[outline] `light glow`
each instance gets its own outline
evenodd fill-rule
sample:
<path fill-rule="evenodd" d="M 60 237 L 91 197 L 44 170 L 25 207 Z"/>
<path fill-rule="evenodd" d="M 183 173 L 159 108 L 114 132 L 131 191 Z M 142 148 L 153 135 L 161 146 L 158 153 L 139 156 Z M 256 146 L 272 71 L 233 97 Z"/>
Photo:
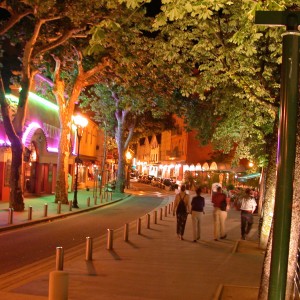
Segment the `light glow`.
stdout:
<path fill-rule="evenodd" d="M 58 148 L 52 147 L 47 147 L 47 151 L 49 152 L 58 153 Z"/>
<path fill-rule="evenodd" d="M 73 121 L 73 123 L 74 123 L 76 127 L 79 127 L 83 128 L 87 126 L 88 124 L 88 120 L 84 117 L 80 115 L 76 115 L 72 117 Z"/>
<path fill-rule="evenodd" d="M 34 101 L 38 102 L 43 105 L 48 107 L 49 108 L 54 110 L 57 111 L 59 110 L 59 107 L 55 104 L 43 98 L 32 92 L 29 92 L 29 95 L 30 99 L 34 100 Z M 9 99 L 11 101 L 18 104 L 19 98 L 11 94 L 6 94 L 5 97 Z"/>

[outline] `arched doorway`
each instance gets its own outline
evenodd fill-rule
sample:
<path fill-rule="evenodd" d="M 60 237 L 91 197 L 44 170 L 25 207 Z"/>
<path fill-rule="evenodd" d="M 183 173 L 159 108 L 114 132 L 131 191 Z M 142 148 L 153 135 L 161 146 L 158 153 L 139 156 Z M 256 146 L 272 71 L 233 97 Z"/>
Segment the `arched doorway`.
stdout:
<path fill-rule="evenodd" d="M 27 146 L 29 147 L 25 147 L 24 154 L 24 192 L 27 193 L 35 193 L 36 189 L 36 169 L 38 160 L 38 156 L 36 148 L 34 143 L 32 142 Z"/>

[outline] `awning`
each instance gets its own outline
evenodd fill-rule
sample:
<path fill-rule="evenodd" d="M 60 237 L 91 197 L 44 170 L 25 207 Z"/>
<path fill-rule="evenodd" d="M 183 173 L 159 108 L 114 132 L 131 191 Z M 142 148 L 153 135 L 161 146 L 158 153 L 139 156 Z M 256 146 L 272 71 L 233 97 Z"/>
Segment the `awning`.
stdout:
<path fill-rule="evenodd" d="M 256 178 L 261 176 L 261 173 L 253 173 L 251 174 L 246 174 L 248 175 L 238 177 L 237 180 L 240 181 L 244 182 L 250 179 Z"/>

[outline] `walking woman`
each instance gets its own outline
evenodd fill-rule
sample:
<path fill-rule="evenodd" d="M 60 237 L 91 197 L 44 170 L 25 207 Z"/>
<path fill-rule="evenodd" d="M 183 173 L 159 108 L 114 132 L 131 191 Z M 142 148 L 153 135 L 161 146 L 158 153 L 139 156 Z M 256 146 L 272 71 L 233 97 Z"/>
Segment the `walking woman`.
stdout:
<path fill-rule="evenodd" d="M 174 204 L 173 213 L 174 216 L 176 212 L 177 222 L 177 234 L 179 239 L 183 241 L 183 237 L 185 229 L 186 222 L 188 214 L 190 211 L 190 206 L 189 195 L 185 192 L 186 190 L 185 186 L 183 184 L 180 189 L 180 192 L 176 195 Z"/>

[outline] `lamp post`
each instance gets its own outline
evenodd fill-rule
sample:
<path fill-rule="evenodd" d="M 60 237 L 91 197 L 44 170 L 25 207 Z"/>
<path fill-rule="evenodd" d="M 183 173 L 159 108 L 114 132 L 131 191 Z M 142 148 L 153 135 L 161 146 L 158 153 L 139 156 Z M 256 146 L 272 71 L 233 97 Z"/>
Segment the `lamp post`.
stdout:
<path fill-rule="evenodd" d="M 130 177 L 131 165 L 131 161 L 132 157 L 133 157 L 131 152 L 129 151 L 131 150 L 127 150 L 126 155 L 125 153 L 127 165 L 126 179 L 127 187 L 128 189 L 130 186 Z"/>
<path fill-rule="evenodd" d="M 73 208 L 79 208 L 77 199 L 78 185 L 78 178 L 79 164 L 81 161 L 79 157 L 80 148 L 80 144 L 84 129 L 87 125 L 88 124 L 88 120 L 82 116 L 80 115 L 75 115 L 77 116 L 73 116 L 73 124 L 74 124 L 76 128 L 77 140 L 77 155 L 75 159 L 76 166 L 75 183 L 74 193 L 73 204 Z"/>

